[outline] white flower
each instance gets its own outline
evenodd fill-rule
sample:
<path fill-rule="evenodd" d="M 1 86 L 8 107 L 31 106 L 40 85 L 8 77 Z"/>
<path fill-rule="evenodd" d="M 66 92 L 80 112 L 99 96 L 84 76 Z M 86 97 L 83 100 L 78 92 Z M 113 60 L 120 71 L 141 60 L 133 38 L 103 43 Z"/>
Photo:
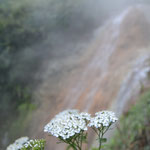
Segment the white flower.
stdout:
<path fill-rule="evenodd" d="M 95 113 L 95 117 L 93 118 L 91 118 L 90 123 L 88 125 L 89 127 L 93 127 L 91 126 L 98 128 L 100 128 L 102 126 L 106 127 L 110 126 L 110 125 L 118 120 L 118 118 L 116 117 L 114 112 L 108 111 L 103 111 Z"/>
<path fill-rule="evenodd" d="M 62 112 L 55 116 L 56 117 L 52 119 L 44 128 L 44 132 L 47 132 L 56 137 L 59 137 L 64 139 L 64 140 L 69 138 L 75 135 L 76 134 L 81 133 L 79 132 L 87 130 L 87 127 L 85 119 L 81 118 L 84 117 L 79 114 L 78 110 L 66 110 Z"/>
<path fill-rule="evenodd" d="M 80 116 L 83 118 L 81 119 L 89 120 L 87 121 L 91 120 L 91 114 L 85 112 L 81 112 L 83 113 L 80 113 Z"/>
<path fill-rule="evenodd" d="M 6 150 L 20 150 L 23 146 L 26 142 L 27 144 L 27 141 L 30 139 L 27 137 L 22 137 L 18 139 L 14 142 L 14 143 L 8 146 Z"/>

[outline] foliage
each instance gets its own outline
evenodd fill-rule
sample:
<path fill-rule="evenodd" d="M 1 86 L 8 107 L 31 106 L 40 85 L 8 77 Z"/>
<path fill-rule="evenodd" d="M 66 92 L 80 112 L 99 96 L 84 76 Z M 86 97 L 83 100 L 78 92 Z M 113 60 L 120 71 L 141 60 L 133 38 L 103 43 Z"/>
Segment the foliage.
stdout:
<path fill-rule="evenodd" d="M 26 46 L 32 44 L 35 40 L 36 42 L 37 38 L 40 34 L 38 30 L 33 26 L 26 21 L 28 16 L 28 8 L 25 4 L 15 5 L 17 3 L 12 3 L 9 1 L 1 1 L 0 4 L 0 57 L 0 87 L 1 105 L 0 109 L 2 113 L 0 114 L 4 117 L 8 117 L 7 114 L 17 107 L 19 105 L 25 102 L 30 102 L 31 98 L 31 94 L 29 86 L 27 86 L 25 77 L 23 81 L 20 76 L 24 73 L 20 74 L 19 70 L 12 71 L 19 62 L 17 61 L 16 54 L 20 53 Z M 3 113 L 4 111 L 8 113 Z"/>
<path fill-rule="evenodd" d="M 119 127 L 115 134 L 111 139 L 111 140 L 107 146 L 106 145 L 106 150 L 146 150 L 150 149 L 150 116 L 149 118 L 150 112 L 150 92 L 147 92 L 143 94 L 139 100 L 139 102 L 126 114 L 121 118 Z"/>
<path fill-rule="evenodd" d="M 24 121 L 27 115 L 28 117 L 28 109 L 32 104 L 32 94 L 31 87 L 29 84 L 30 75 L 24 72 L 28 71 L 24 69 L 24 63 L 21 62 L 24 58 L 19 57 L 22 52 L 26 47 L 31 45 L 38 40 L 40 33 L 37 28 L 35 28 L 32 24 L 28 23 L 28 8 L 26 3 L 21 3 L 17 0 L 13 0 L 13 2 L 8 0 L 1 0 L 0 3 L 0 98 L 1 96 L 0 103 L 1 103 L 0 108 L 1 113 L 0 114 L 0 121 L 1 127 L 0 138 L 0 144 L 3 148 L 2 139 L 6 130 L 9 134 L 8 137 L 10 141 L 12 137 L 15 138 L 20 130 L 23 131 L 23 126 L 26 125 Z M 25 104 L 26 108 L 21 107 Z M 17 116 L 17 120 L 15 117 L 13 116 Z M 22 128 L 19 126 L 22 125 Z"/>

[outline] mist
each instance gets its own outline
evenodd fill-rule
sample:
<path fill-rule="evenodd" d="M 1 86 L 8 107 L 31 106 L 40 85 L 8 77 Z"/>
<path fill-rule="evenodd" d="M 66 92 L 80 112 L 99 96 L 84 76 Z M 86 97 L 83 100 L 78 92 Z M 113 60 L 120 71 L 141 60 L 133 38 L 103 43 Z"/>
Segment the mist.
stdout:
<path fill-rule="evenodd" d="M 26 70 L 23 66 L 30 66 L 27 70 L 30 72 L 30 67 L 33 72 L 35 67 L 35 72 L 39 73 L 38 68 L 41 69 L 42 67 L 46 68 L 45 64 L 47 60 L 51 60 L 55 60 L 59 62 L 59 58 L 65 58 L 71 55 L 78 53 L 85 53 L 81 51 L 82 47 L 86 45 L 93 37 L 93 32 L 98 28 L 104 24 L 111 18 L 112 18 L 117 14 L 127 7 L 132 5 L 139 4 L 146 4 L 150 1 L 142 0 L 117 0 L 114 2 L 107 0 L 100 0 L 96 1 L 88 0 L 79 0 L 75 2 L 68 0 L 64 0 L 60 2 L 59 0 L 43 0 L 42 2 L 39 0 L 34 0 L 32 2 L 27 0 L 27 4 L 28 17 L 26 21 L 27 24 L 31 24 L 31 26 L 36 27 L 39 32 L 39 37 L 37 37 L 37 43 L 35 40 L 30 46 L 26 45 L 24 49 L 20 53 L 16 55 L 16 60 L 17 60 L 16 64 L 21 63 L 22 72 Z M 31 78 L 35 79 L 34 71 L 30 77 L 30 73 L 26 77 L 27 79 Z M 36 77 L 42 78 L 42 74 Z"/>

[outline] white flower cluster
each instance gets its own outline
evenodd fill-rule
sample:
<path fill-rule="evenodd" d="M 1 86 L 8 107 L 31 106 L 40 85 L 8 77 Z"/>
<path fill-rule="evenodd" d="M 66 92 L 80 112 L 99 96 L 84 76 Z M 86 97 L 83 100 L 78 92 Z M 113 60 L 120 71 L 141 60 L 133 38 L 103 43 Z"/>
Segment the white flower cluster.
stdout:
<path fill-rule="evenodd" d="M 24 147 L 27 148 L 36 148 L 36 149 L 40 148 L 44 148 L 44 142 L 45 144 L 44 140 L 38 140 L 34 139 L 36 140 L 31 140 L 24 144 Z"/>
<path fill-rule="evenodd" d="M 87 127 L 86 120 L 90 120 L 90 115 L 87 113 L 79 113 L 78 110 L 66 110 L 56 115 L 44 128 L 44 132 L 47 132 L 54 136 L 61 138 L 65 139 L 64 140 L 69 138 L 75 135 L 76 134 L 81 133 L 79 132 L 87 130 Z"/>
<path fill-rule="evenodd" d="M 22 137 L 18 139 L 14 142 L 14 143 L 8 146 L 6 150 L 20 150 L 23 146 L 24 144 L 28 142 L 29 138 L 27 137 Z"/>
<path fill-rule="evenodd" d="M 90 123 L 88 125 L 89 127 L 93 127 L 100 128 L 102 126 L 106 127 L 110 126 L 110 125 L 118 120 L 118 118 L 116 117 L 114 112 L 108 111 L 103 111 L 95 113 L 95 117 L 93 118 L 91 118 Z"/>

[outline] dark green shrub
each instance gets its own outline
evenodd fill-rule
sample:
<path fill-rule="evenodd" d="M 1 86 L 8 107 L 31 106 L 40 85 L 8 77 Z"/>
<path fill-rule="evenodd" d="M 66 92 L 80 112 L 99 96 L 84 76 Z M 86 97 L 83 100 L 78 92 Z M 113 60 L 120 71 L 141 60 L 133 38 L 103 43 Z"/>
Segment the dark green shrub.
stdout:
<path fill-rule="evenodd" d="M 127 114 L 123 115 L 123 116 L 120 121 L 120 125 L 119 125 L 118 129 L 115 134 L 111 139 L 111 140 L 107 146 L 106 145 L 106 150 L 146 150 L 150 149 L 150 107 L 150 92 L 147 92 L 143 94 L 136 105 L 131 108 Z"/>

